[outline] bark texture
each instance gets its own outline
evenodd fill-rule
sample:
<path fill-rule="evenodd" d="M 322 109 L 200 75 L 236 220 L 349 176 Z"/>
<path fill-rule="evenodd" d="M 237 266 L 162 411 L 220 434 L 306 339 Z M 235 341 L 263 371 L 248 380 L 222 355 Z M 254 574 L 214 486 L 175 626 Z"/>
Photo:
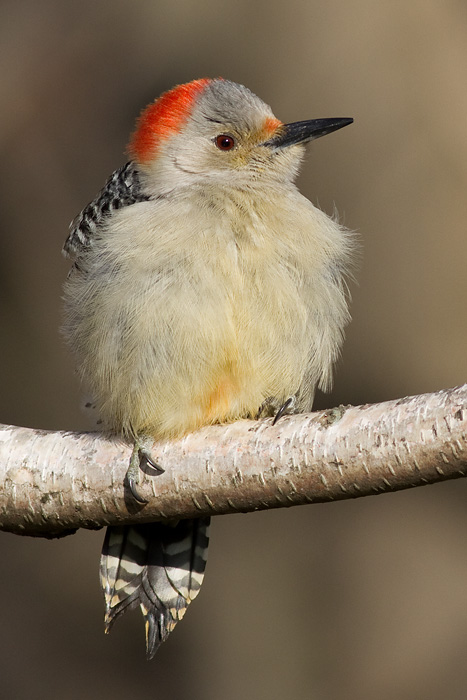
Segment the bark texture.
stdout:
<path fill-rule="evenodd" d="M 180 440 L 154 444 L 153 457 L 166 472 L 157 476 L 141 473 L 140 492 L 150 500 L 144 507 L 135 503 L 123 486 L 132 448 L 117 438 L 108 438 L 100 434 L 55 432 L 0 425 L 0 529 L 25 535 L 52 537 L 68 534 L 77 528 L 98 528 L 106 525 L 251 511 L 367 496 L 462 477 L 467 474 L 467 385 L 458 388 L 371 405 L 345 406 L 311 414 L 284 417 L 274 427 L 271 420 L 245 421 L 205 428 Z"/>

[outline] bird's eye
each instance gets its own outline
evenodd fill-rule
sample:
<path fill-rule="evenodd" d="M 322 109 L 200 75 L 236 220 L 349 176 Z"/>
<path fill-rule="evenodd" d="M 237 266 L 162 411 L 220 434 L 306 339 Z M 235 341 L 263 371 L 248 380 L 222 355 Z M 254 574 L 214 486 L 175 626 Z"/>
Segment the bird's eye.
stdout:
<path fill-rule="evenodd" d="M 225 151 L 231 150 L 235 146 L 235 142 L 234 138 L 230 136 L 225 134 L 221 134 L 216 137 L 215 141 L 216 145 L 220 150 Z"/>

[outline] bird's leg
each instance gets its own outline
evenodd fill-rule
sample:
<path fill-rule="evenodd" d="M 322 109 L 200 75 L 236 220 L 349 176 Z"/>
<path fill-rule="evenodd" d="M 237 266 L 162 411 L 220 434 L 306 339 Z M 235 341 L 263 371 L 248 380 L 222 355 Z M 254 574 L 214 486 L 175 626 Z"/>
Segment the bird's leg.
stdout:
<path fill-rule="evenodd" d="M 139 472 L 144 463 L 154 470 L 155 474 L 162 474 L 165 470 L 158 465 L 153 458 L 150 451 L 150 440 L 137 437 L 135 440 L 133 450 L 131 455 L 129 467 L 126 474 L 125 481 L 134 499 L 139 503 L 144 504 L 148 502 L 139 492 L 137 486 L 139 479 Z"/>
<path fill-rule="evenodd" d="M 255 420 L 259 420 L 263 418 L 270 417 L 275 415 L 278 409 L 279 404 L 276 398 L 272 396 L 269 396 L 263 401 L 258 410 L 255 416 Z"/>
<path fill-rule="evenodd" d="M 291 396 L 282 404 L 276 414 L 273 421 L 272 425 L 275 425 L 283 415 L 292 412 L 295 406 L 295 397 Z"/>

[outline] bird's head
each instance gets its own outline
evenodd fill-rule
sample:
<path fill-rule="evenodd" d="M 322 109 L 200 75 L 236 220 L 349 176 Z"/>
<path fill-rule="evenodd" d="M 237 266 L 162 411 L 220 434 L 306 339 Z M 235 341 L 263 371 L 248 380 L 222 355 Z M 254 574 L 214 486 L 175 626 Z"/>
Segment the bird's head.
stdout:
<path fill-rule="evenodd" d="M 307 142 L 338 129 L 352 122 L 351 118 L 320 119 L 284 124 L 273 115 L 271 108 L 244 86 L 220 78 L 198 80 L 176 87 L 165 93 L 142 112 L 127 150 L 147 177 L 148 183 L 153 180 L 157 190 L 189 185 L 202 181 L 224 184 L 247 185 L 259 180 L 292 181 L 296 174 Z"/>

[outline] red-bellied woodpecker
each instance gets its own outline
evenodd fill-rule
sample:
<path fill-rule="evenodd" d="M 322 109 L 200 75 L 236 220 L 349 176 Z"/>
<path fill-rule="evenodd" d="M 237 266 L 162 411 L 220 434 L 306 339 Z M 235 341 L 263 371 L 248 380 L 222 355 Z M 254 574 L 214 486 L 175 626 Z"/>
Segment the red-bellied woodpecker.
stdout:
<path fill-rule="evenodd" d="M 74 221 L 64 251 L 76 261 L 65 286 L 65 332 L 105 427 L 128 438 L 135 445 L 126 483 L 137 500 L 142 501 L 137 489 L 139 459 L 151 459 L 146 447 L 149 440 L 174 439 L 207 424 L 311 410 L 315 387 L 325 390 L 330 387 L 332 367 L 343 340 L 343 328 L 349 319 L 344 278 L 352 252 L 351 235 L 302 196 L 293 184 L 304 150 L 305 143 L 351 123 L 352 118 L 321 119 L 285 124 L 276 119 L 268 106 L 245 87 L 223 79 L 201 79 L 172 89 L 144 110 L 128 147 L 132 160 L 112 175 L 103 189 Z M 208 541 L 208 519 L 107 529 L 101 561 L 101 576 L 106 602 L 106 626 L 129 607 L 140 605 L 146 621 L 147 654 L 150 659 L 197 594 L 203 579 Z"/>

